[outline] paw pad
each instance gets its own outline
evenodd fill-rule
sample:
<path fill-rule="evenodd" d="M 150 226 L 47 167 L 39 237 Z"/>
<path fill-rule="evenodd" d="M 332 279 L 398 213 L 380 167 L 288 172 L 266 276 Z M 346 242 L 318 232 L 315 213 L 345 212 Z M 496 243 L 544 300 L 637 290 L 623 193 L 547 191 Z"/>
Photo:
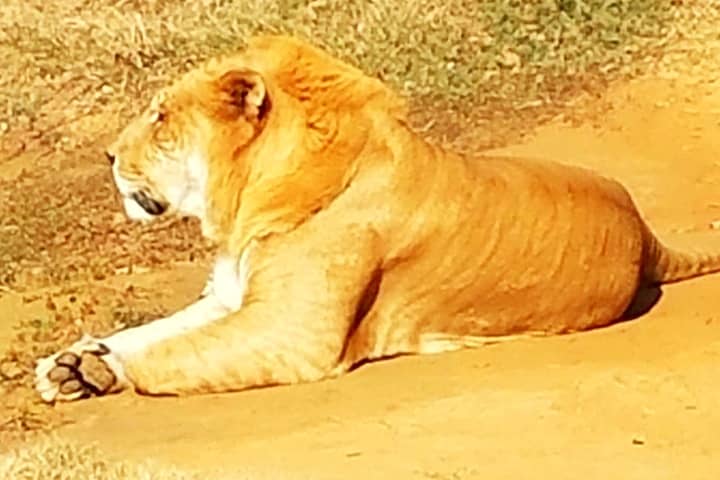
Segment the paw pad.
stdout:
<path fill-rule="evenodd" d="M 101 357 L 110 353 L 109 349 L 103 344 L 96 342 L 85 342 L 78 348 L 72 347 L 68 350 L 50 357 L 40 360 L 36 369 L 36 387 L 45 401 L 50 402 L 57 400 L 73 400 L 94 395 L 103 395 L 110 392 L 113 387 L 117 385 L 118 379 L 108 363 Z"/>

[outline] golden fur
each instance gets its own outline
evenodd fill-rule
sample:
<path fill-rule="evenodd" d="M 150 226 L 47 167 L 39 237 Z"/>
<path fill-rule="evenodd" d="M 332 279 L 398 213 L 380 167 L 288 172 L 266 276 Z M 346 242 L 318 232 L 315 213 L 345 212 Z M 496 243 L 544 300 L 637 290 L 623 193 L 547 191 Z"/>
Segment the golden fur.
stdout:
<path fill-rule="evenodd" d="M 431 353 L 470 347 L 520 335 L 565 333 L 607 325 L 621 318 L 641 288 L 720 270 L 720 257 L 681 254 L 665 249 L 650 232 L 623 186 L 584 169 L 533 160 L 459 156 L 427 143 L 406 126 L 404 103 L 381 82 L 298 39 L 272 36 L 253 39 L 245 52 L 209 62 L 188 73 L 158 95 L 145 113 L 129 125 L 112 148 L 119 175 L 169 208 L 169 172 L 188 157 L 203 158 L 207 174 L 203 208 L 195 212 L 201 218 L 204 233 L 219 243 L 220 254 L 237 262 L 247 253 L 247 286 L 238 309 L 213 322 L 154 343 L 121 360 L 129 384 L 145 393 L 176 394 L 229 391 L 259 386 L 317 380 L 345 372 L 360 362 L 407 353 Z"/>

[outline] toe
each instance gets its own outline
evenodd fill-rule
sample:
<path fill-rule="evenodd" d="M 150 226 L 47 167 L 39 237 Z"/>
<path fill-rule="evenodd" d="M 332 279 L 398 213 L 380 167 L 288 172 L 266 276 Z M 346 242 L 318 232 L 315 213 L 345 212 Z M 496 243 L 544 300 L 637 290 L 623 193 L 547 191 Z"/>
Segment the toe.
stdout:
<path fill-rule="evenodd" d="M 55 360 L 56 365 L 64 366 L 75 369 L 79 366 L 80 360 L 79 356 L 71 352 L 64 352 L 58 356 Z"/>
<path fill-rule="evenodd" d="M 117 380 L 116 376 L 106 363 L 93 353 L 82 353 L 81 362 L 78 370 L 84 383 L 88 385 L 96 394 L 105 394 L 116 384 Z"/>
<path fill-rule="evenodd" d="M 54 368 L 47 374 L 47 378 L 54 383 L 61 383 L 65 381 L 77 377 L 76 373 L 70 368 L 66 366 L 61 365 Z"/>
<path fill-rule="evenodd" d="M 85 386 L 79 379 L 75 378 L 71 378 L 61 383 L 59 389 L 59 393 L 64 396 L 72 395 L 79 392 L 83 394 L 87 393 L 87 390 Z"/>

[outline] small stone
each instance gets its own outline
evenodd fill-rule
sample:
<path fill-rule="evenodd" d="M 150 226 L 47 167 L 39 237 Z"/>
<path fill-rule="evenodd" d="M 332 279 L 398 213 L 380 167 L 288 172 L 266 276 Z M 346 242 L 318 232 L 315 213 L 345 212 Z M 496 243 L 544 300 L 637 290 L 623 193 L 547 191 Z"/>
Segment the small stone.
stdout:
<path fill-rule="evenodd" d="M 45 272 L 45 269 L 42 267 L 36 266 L 38 267 L 32 267 L 29 271 L 30 274 L 34 277 L 38 277 L 42 276 Z"/>
<path fill-rule="evenodd" d="M 23 371 L 16 363 L 12 362 L 8 362 L 0 364 L 0 379 L 9 380 L 14 380 L 19 378 L 23 375 Z"/>
<path fill-rule="evenodd" d="M 126 275 L 130 274 L 132 272 L 132 268 L 129 266 L 123 266 L 125 267 L 121 267 L 114 269 L 113 273 L 115 276 Z"/>
<path fill-rule="evenodd" d="M 126 222 L 127 221 L 127 217 L 122 213 L 114 213 L 111 221 L 113 225 L 118 225 Z"/>

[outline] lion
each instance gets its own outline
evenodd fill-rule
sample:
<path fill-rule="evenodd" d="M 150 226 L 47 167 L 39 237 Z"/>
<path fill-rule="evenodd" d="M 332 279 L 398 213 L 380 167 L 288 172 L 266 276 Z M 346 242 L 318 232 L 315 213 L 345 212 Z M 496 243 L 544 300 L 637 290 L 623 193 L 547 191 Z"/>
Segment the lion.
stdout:
<path fill-rule="evenodd" d="M 667 249 L 651 232 L 626 189 L 618 182 L 582 168 L 534 159 L 459 155 L 427 142 L 409 127 L 405 101 L 382 82 L 304 40 L 272 35 L 253 37 L 246 48 L 229 56 L 215 58 L 189 71 L 158 92 L 144 112 L 127 125 L 107 151 L 115 183 L 129 218 L 145 222 L 170 214 L 198 217 L 203 234 L 218 246 L 217 258 L 204 290 L 197 300 L 170 316 L 100 338 L 87 335 L 65 349 L 37 361 L 35 385 L 44 402 L 67 401 L 128 390 L 147 395 L 188 395 L 237 391 L 258 387 L 314 382 L 343 375 L 363 363 L 403 355 L 441 353 L 535 335 L 558 335 L 606 326 L 624 318 L 639 293 L 654 286 L 720 271 L 720 254 L 690 254 Z"/>

